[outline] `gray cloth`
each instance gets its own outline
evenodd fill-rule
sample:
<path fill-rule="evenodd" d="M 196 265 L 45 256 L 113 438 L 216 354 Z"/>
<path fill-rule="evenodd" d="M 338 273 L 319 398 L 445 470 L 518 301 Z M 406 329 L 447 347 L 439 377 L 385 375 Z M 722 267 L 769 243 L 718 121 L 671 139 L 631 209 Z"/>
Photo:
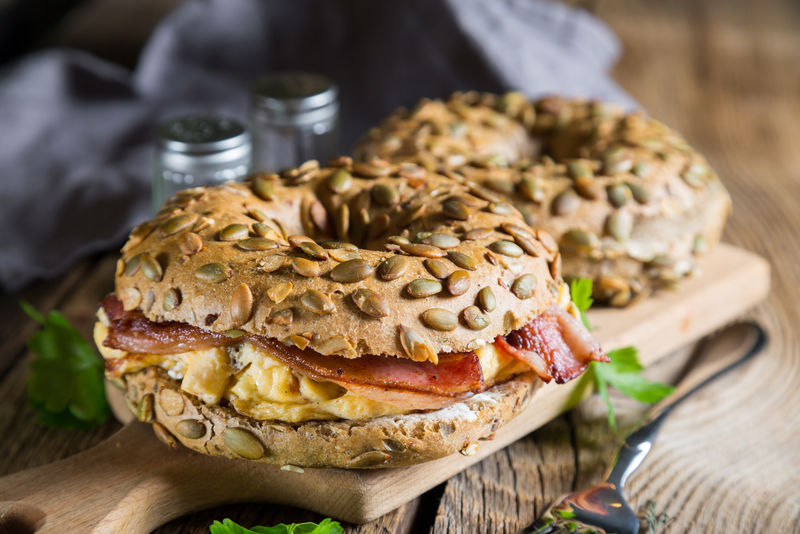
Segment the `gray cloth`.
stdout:
<path fill-rule="evenodd" d="M 422 96 L 442 97 L 455 90 L 521 90 L 532 96 L 549 93 L 602 98 L 633 106 L 633 102 L 607 75 L 619 52 L 619 44 L 608 28 L 585 12 L 544 0 L 292 0 L 189 0 L 158 25 L 133 73 L 75 50 L 51 50 L 30 55 L 0 73 L 0 284 L 10 292 L 37 278 L 57 276 L 83 255 L 119 246 L 133 225 L 148 217 L 153 131 L 156 123 L 168 117 L 198 111 L 227 114 L 246 121 L 248 87 L 257 75 L 276 70 L 302 69 L 326 73 L 340 84 L 342 107 L 342 149 L 347 150 L 361 133 L 398 105 L 410 105 Z"/>

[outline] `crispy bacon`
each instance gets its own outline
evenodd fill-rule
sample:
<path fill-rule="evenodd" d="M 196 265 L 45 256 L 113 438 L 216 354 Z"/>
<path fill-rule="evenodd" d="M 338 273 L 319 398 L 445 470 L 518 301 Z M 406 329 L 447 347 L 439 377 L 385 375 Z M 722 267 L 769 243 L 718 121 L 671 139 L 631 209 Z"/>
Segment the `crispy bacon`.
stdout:
<path fill-rule="evenodd" d="M 583 325 L 561 308 L 553 306 L 523 327 L 505 336 L 498 336 L 495 341 L 496 345 L 512 356 L 530 365 L 540 378 L 546 382 L 553 379 L 558 383 L 565 383 L 582 373 L 591 361 L 609 361 L 597 342 Z"/>
<path fill-rule="evenodd" d="M 120 302 L 114 296 L 103 299 L 102 305 L 110 322 L 108 336 L 104 342 L 105 346 L 134 353 L 155 354 L 173 354 L 198 350 L 205 350 L 215 347 L 229 345 L 238 341 L 219 333 L 204 330 L 181 322 L 152 322 L 139 311 L 124 311 Z"/>
<path fill-rule="evenodd" d="M 441 354 L 438 365 L 428 362 L 415 362 L 401 358 L 367 355 L 352 359 L 335 356 L 325 356 L 311 350 L 304 350 L 287 346 L 275 339 L 256 335 L 248 335 L 234 339 L 182 323 L 171 322 L 157 323 L 150 321 L 139 311 L 124 312 L 116 299 L 106 298 L 102 303 L 110 322 L 109 333 L 104 345 L 136 354 L 171 354 L 226 345 L 246 340 L 262 348 L 294 370 L 313 379 L 333 382 L 363 397 L 415 409 L 435 409 L 440 408 L 470 394 L 484 389 L 483 376 L 478 357 L 474 352 Z"/>

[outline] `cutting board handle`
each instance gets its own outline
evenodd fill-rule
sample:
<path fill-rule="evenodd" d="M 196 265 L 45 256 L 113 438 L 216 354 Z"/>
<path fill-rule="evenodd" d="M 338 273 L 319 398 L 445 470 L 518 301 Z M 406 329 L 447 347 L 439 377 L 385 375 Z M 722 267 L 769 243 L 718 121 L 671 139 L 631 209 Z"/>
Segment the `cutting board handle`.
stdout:
<path fill-rule="evenodd" d="M 62 534 L 66 532 L 97 533 L 146 533 L 172 518 L 214 502 L 220 496 L 214 491 L 197 502 L 191 502 L 197 480 L 188 473 L 197 473 L 196 469 L 189 470 L 198 455 L 185 450 L 171 450 L 155 439 L 150 426 L 132 421 L 109 439 L 86 451 L 50 464 L 16 473 L 0 479 L 0 533 Z"/>

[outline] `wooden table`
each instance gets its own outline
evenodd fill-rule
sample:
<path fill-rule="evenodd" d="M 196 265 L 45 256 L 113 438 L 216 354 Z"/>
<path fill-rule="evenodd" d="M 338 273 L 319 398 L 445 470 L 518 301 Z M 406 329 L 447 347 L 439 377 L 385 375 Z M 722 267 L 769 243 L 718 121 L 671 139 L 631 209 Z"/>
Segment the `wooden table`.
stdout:
<path fill-rule="evenodd" d="M 617 80 L 654 115 L 679 130 L 710 159 L 733 194 L 735 210 L 724 237 L 730 242 L 758 252 L 773 262 L 773 295 L 754 314 L 771 332 L 772 341 L 767 353 L 740 371 L 729 375 L 680 408 L 664 427 L 655 450 L 629 483 L 628 492 L 636 509 L 653 499 L 656 508 L 674 518 L 665 532 L 800 532 L 800 336 L 796 333 L 800 318 L 800 240 L 800 148 L 800 5 L 787 1 L 750 2 L 743 0 L 644 2 L 619 1 L 595 2 L 590 7 L 620 35 L 626 52 L 615 73 Z M 345 529 L 349 533 L 513 532 L 534 518 L 556 495 L 595 482 L 612 459 L 618 437 L 607 428 L 598 398 L 590 398 L 570 413 L 373 523 Z M 59 280 L 38 283 L 17 295 L 0 296 L 0 475 L 59 459 L 98 443 L 120 427 L 115 421 L 89 432 L 56 430 L 37 425 L 26 403 L 25 382 L 29 357 L 24 343 L 36 326 L 17 309 L 16 300 L 24 297 L 41 310 L 60 309 L 88 336 L 98 298 L 111 289 L 115 253 L 84 260 Z M 229 517 L 245 525 L 319 520 L 314 514 L 298 509 L 258 504 L 244 504 L 209 510 L 176 520 L 158 530 L 165 533 L 203 533 L 214 519 Z M 147 31 L 110 32 L 86 33 L 110 12 L 110 0 L 90 1 L 55 33 L 52 41 L 94 48 L 97 42 L 86 35 L 116 35 L 120 57 L 131 57 L 119 43 L 139 47 Z M 144 4 L 138 15 L 151 25 L 172 1 L 120 2 L 114 4 L 125 20 Z M 641 408 L 634 403 L 617 398 L 624 420 L 631 421 Z M 663 376 L 669 372 L 669 362 L 652 371 Z"/>

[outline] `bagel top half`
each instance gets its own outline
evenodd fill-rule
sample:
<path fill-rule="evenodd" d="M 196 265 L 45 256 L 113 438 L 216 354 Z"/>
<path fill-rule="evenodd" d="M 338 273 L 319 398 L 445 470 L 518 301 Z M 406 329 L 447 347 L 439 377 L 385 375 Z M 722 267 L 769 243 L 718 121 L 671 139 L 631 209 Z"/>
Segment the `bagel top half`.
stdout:
<path fill-rule="evenodd" d="M 639 112 L 630 114 L 610 103 L 552 97 L 531 101 L 519 93 L 497 94 L 457 93 L 445 101 L 424 100 L 411 110 L 400 109 L 367 133 L 355 148 L 356 159 L 385 158 L 394 162 L 411 161 L 460 179 L 479 183 L 517 206 L 530 226 L 545 229 L 560 243 L 566 278 L 594 278 L 596 298 L 623 305 L 649 287 L 669 285 L 695 270 L 695 257 L 707 251 L 719 240 L 730 206 L 730 197 L 707 161 L 675 131 Z"/>
<path fill-rule="evenodd" d="M 550 235 L 527 228 L 518 212 L 508 204 L 482 199 L 482 191 L 423 170 L 415 164 L 355 163 L 344 157 L 338 167 L 320 168 L 314 161 L 279 175 L 259 175 L 249 182 L 183 191 L 169 201 L 155 219 L 136 228 L 123 249 L 116 276 L 116 294 L 125 310 L 140 310 L 149 321 L 183 323 L 226 335 L 257 334 L 324 354 L 354 358 L 362 354 L 385 355 L 437 363 L 439 353 L 470 351 L 522 326 L 555 303 L 563 291 L 558 251 Z"/>

